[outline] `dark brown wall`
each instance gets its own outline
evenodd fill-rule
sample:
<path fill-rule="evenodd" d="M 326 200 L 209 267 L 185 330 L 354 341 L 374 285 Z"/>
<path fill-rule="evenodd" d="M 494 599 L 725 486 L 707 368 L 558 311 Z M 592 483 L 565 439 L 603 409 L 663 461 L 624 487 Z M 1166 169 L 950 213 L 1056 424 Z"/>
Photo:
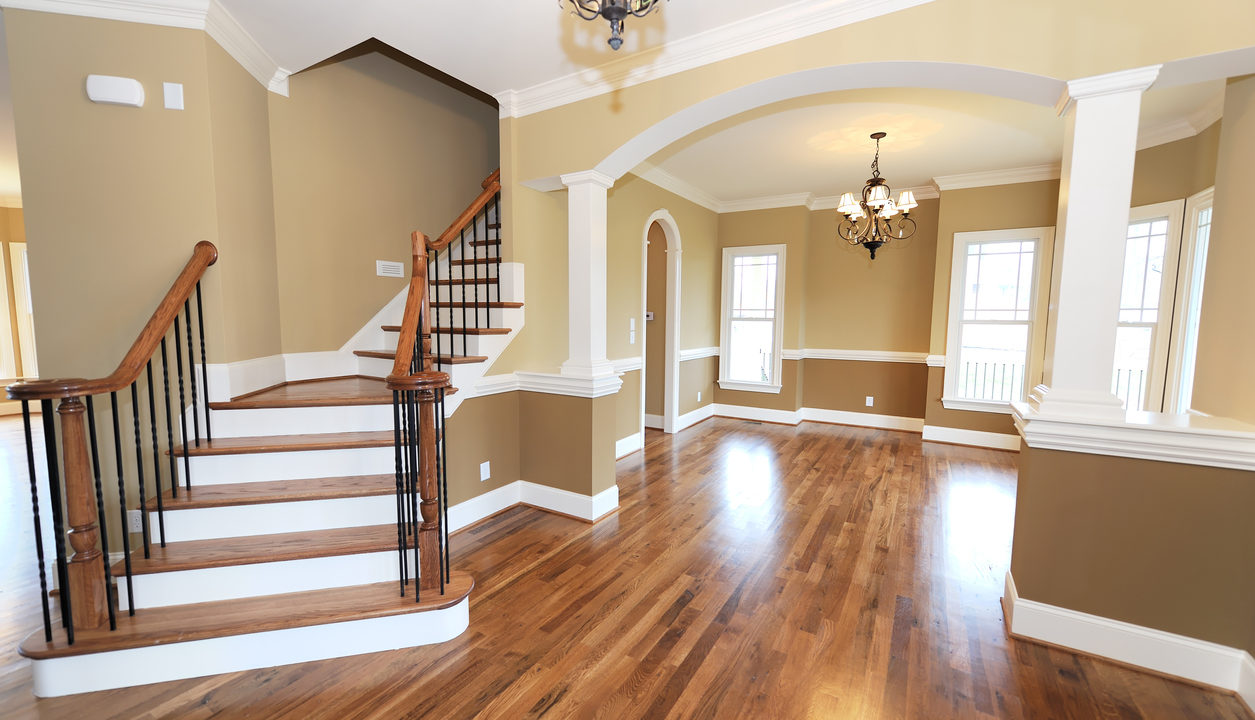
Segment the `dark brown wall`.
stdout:
<path fill-rule="evenodd" d="M 807 359 L 803 361 L 805 381 L 803 391 L 803 407 L 919 418 L 924 418 L 928 368 L 920 363 L 875 362 L 840 360 Z M 867 395 L 875 396 L 874 406 L 869 408 L 864 404 Z"/>
<path fill-rule="evenodd" d="M 755 392 L 717 389 L 715 399 L 716 403 L 777 410 L 794 411 L 800 408 L 801 380 L 799 376 L 801 371 L 801 361 L 793 360 L 783 360 L 782 364 L 780 393 Z"/>
<path fill-rule="evenodd" d="M 594 495 L 615 484 L 614 468 L 615 418 L 616 394 L 594 399 L 532 392 L 520 392 L 517 420 L 520 442 L 520 473 L 523 480 L 585 495 Z"/>
<path fill-rule="evenodd" d="M 447 450 L 449 457 L 448 487 L 450 504 L 457 504 L 520 479 L 519 427 L 519 393 L 512 392 L 473 398 L 463 401 L 448 422 Z M 491 462 L 491 479 L 481 482 L 479 478 L 479 464 L 485 461 Z"/>
<path fill-rule="evenodd" d="M 1020 597 L 1255 652 L 1255 526 L 1250 517 L 1255 501 L 1255 473 L 1243 471 L 1088 454 L 1026 448 L 1019 455 L 1020 468 L 1011 569 Z"/>
<path fill-rule="evenodd" d="M 942 403 L 944 376 L 944 368 L 929 367 L 928 375 L 925 416 L 927 425 L 1006 434 L 1018 434 L 1010 415 L 997 413 L 961 410 L 947 410 Z"/>

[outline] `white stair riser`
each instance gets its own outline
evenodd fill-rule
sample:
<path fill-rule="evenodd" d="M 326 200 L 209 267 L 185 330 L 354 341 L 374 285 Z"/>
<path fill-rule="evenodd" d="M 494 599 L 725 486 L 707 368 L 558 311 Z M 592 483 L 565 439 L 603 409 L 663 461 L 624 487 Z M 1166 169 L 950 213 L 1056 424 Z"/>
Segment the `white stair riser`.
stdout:
<path fill-rule="evenodd" d="M 165 534 L 168 542 L 173 542 L 306 531 L 385 524 L 396 521 L 396 500 L 394 494 L 374 496 L 312 500 L 291 502 L 165 511 Z M 150 512 L 150 528 L 158 528 L 157 512 Z"/>
<path fill-rule="evenodd" d="M 33 693 L 39 697 L 51 697 L 262 668 L 445 642 L 463 633 L 469 624 L 469 600 L 464 599 L 456 605 L 439 610 L 168 644 L 126 650 L 32 661 Z"/>
<path fill-rule="evenodd" d="M 193 485 L 209 485 L 251 482 L 392 473 L 395 469 L 394 447 L 389 447 L 265 453 L 250 453 L 234 455 L 198 456 L 191 458 L 191 476 Z M 184 466 L 181 460 L 178 464 L 181 482 Z"/>
<path fill-rule="evenodd" d="M 272 408 L 219 410 L 212 411 L 212 423 L 215 438 L 261 436 L 273 434 L 281 429 L 284 434 L 310 434 L 389 430 L 393 427 L 391 405 L 365 405 L 358 406 Z"/>
<path fill-rule="evenodd" d="M 400 576 L 399 553 L 395 549 L 386 551 L 338 556 L 135 575 L 133 581 L 136 608 L 149 608 L 297 592 L 398 580 Z M 118 578 L 119 607 L 128 607 L 128 593 L 125 578 Z M 414 549 L 410 548 L 410 574 L 414 573 Z"/>

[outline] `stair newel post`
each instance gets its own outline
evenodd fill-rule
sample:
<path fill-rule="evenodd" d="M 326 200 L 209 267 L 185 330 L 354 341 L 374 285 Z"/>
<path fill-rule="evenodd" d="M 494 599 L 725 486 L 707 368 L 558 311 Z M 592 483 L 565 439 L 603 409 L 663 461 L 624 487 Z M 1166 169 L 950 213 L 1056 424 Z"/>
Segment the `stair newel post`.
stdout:
<path fill-rule="evenodd" d="M 60 402 L 57 413 L 61 427 L 63 468 L 67 521 L 70 528 L 67 535 L 73 554 L 69 559 L 67 573 L 74 626 L 81 629 L 92 629 L 104 625 L 108 618 L 108 598 L 101 552 L 97 546 L 100 534 L 92 471 L 88 458 L 85 428 L 85 405 L 79 397 L 67 397 Z"/>
<path fill-rule="evenodd" d="M 437 457 L 436 413 L 439 391 L 449 386 L 449 376 L 442 372 L 424 372 L 413 377 L 419 407 L 418 438 L 419 445 L 418 488 L 422 521 L 418 531 L 419 579 L 421 590 L 440 590 L 443 583 L 443 556 L 441 538 L 439 483 Z"/>

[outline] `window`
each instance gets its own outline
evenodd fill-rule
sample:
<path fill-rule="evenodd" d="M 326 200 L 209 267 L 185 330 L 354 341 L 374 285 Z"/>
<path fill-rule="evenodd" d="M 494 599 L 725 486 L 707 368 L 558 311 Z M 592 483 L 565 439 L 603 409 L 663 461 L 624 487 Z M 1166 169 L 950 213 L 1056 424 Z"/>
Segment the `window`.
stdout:
<path fill-rule="evenodd" d="M 1167 412 L 1180 413 L 1188 412 L 1191 404 L 1204 280 L 1212 216 L 1214 190 L 1210 188 L 1186 200 L 1185 213 L 1187 220 L 1180 257 L 1177 279 L 1177 289 L 1173 323 L 1173 336 L 1169 356 L 1168 382 L 1163 410 Z"/>
<path fill-rule="evenodd" d="M 1181 228 L 1183 202 L 1179 200 L 1131 209 L 1128 226 L 1112 380 L 1112 392 L 1122 400 L 1126 409 L 1160 411 L 1163 405 L 1165 381 Z"/>
<path fill-rule="evenodd" d="M 785 245 L 747 247 L 725 248 L 723 253 L 720 387 L 726 389 L 776 393 L 780 391 L 782 328 L 780 317 L 783 300 L 783 283 L 779 280 L 784 277 Z"/>
<path fill-rule="evenodd" d="M 1045 284 L 1042 258 L 1051 258 L 1053 227 L 998 231 L 955 233 L 943 406 L 947 408 L 1003 412 L 1010 412 L 1010 402 L 1023 400 L 1027 389 L 1039 380 L 1044 349 Z"/>

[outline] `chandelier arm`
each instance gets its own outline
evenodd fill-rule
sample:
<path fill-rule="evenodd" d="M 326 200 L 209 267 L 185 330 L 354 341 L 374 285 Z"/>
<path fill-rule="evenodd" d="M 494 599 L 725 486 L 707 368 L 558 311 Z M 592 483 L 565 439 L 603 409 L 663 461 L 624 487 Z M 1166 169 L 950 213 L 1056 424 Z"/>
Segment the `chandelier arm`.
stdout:
<path fill-rule="evenodd" d="M 897 221 L 898 229 L 898 233 L 891 236 L 895 239 L 906 239 L 912 237 L 915 233 L 917 229 L 917 224 L 911 217 L 903 216 Z M 909 222 L 909 230 L 906 229 Z"/>
<path fill-rule="evenodd" d="M 600 3 L 596 0 L 568 0 L 573 8 L 572 13 L 580 17 L 585 20 L 595 20 L 600 14 Z"/>
<path fill-rule="evenodd" d="M 631 3 L 629 3 L 629 10 L 630 14 L 636 17 L 643 17 L 651 13 L 659 4 L 660 0 L 646 0 L 639 5 L 642 10 L 632 9 Z"/>

